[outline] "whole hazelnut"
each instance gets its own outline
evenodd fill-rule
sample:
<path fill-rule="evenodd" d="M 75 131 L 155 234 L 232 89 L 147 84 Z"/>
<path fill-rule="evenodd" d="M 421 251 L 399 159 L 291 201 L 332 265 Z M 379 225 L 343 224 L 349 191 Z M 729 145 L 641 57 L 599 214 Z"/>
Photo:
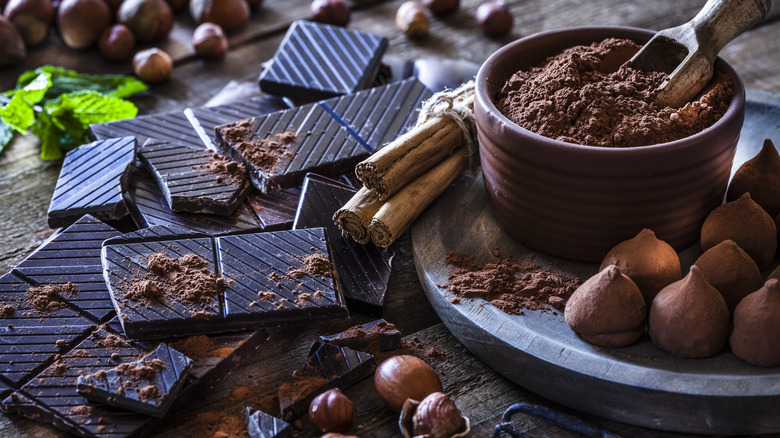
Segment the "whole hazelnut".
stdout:
<path fill-rule="evenodd" d="M 136 43 L 135 37 L 130 29 L 123 24 L 116 24 L 106 29 L 101 35 L 98 42 L 98 47 L 101 54 L 108 60 L 116 62 L 123 62 L 132 58 Z"/>
<path fill-rule="evenodd" d="M 312 20 L 316 22 L 344 27 L 347 26 L 350 20 L 350 14 L 351 14 L 349 6 L 344 0 L 314 0 L 311 5 L 310 9 L 312 14 Z"/>
<path fill-rule="evenodd" d="M 331 389 L 317 396 L 311 403 L 309 409 L 309 418 L 313 425 L 321 432 L 333 432 L 342 433 L 347 431 L 352 428 L 356 420 L 356 410 L 353 403 L 338 389 Z"/>
<path fill-rule="evenodd" d="M 25 42 L 29 46 L 33 46 L 39 44 L 47 37 L 49 29 L 53 24 L 54 16 L 54 11 L 51 0 L 9 0 L 4 11 L 4 15 L 16 26 Z"/>
<path fill-rule="evenodd" d="M 427 14 L 421 5 L 414 1 L 406 1 L 398 9 L 395 19 L 396 27 L 404 33 L 408 37 L 414 39 L 422 38 L 428 35 L 430 26 L 430 20 Z"/>
<path fill-rule="evenodd" d="M 126 25 L 131 29 L 139 42 L 144 43 L 148 43 L 160 40 L 166 37 L 170 32 L 173 26 L 172 12 L 168 4 L 165 0 L 124 0 L 117 13 L 117 21 Z"/>
<path fill-rule="evenodd" d="M 173 63 L 171 57 L 165 52 L 157 48 L 151 48 L 137 52 L 133 58 L 133 67 L 135 75 L 141 80 L 150 84 L 158 84 L 167 81 L 172 73 L 173 69 Z"/>
<path fill-rule="evenodd" d="M 423 5 L 430 10 L 433 15 L 440 16 L 446 15 L 456 10 L 459 6 L 461 0 L 422 0 Z"/>
<path fill-rule="evenodd" d="M 463 423 L 463 418 L 461 413 L 454 402 L 448 396 L 441 392 L 434 392 L 423 399 L 418 406 L 413 417 L 413 432 L 415 436 L 426 435 L 430 438 L 448 438 L 462 429 Z"/>
<path fill-rule="evenodd" d="M 17 64 L 23 60 L 26 56 L 27 52 L 24 42 L 16 27 L 8 20 L 4 16 L 0 15 L 0 40 L 3 44 L 0 44 L 0 66 L 8 66 Z"/>
<path fill-rule="evenodd" d="M 102 32 L 110 25 L 112 20 L 109 8 L 103 0 L 62 0 L 58 9 L 57 24 L 60 34 L 67 46 L 74 49 L 85 49 L 94 46 Z"/>
<path fill-rule="evenodd" d="M 246 0 L 190 0 L 190 12 L 193 19 L 196 23 L 211 22 L 217 24 L 226 32 L 244 25 L 249 20 L 251 11 Z"/>
<path fill-rule="evenodd" d="M 166 0 L 173 13 L 175 14 L 182 11 L 187 8 L 189 4 L 189 0 Z"/>
<path fill-rule="evenodd" d="M 479 26 L 485 34 L 491 37 L 499 37 L 508 34 L 512 28 L 514 19 L 512 14 L 505 4 L 501 1 L 491 1 L 478 6 L 476 13 L 476 20 Z"/>
<path fill-rule="evenodd" d="M 388 408 L 396 412 L 400 412 L 406 399 L 421 400 L 431 393 L 442 391 L 442 384 L 436 372 L 420 358 L 409 355 L 400 355 L 388 358 L 377 369 L 374 376 L 374 385 L 379 395 L 384 401 Z"/>
<path fill-rule="evenodd" d="M 192 41 L 195 52 L 200 56 L 206 58 L 220 58 L 224 56 L 228 49 L 228 41 L 221 27 L 213 23 L 207 22 L 198 26 L 194 31 Z"/>

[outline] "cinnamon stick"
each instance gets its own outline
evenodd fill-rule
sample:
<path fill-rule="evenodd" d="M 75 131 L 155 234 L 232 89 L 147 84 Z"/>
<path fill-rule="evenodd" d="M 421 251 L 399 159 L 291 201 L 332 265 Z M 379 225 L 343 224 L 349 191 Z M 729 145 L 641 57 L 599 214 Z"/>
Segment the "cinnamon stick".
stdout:
<path fill-rule="evenodd" d="M 370 240 L 370 236 L 368 228 L 373 216 L 380 208 L 382 203 L 375 192 L 363 186 L 341 209 L 337 210 L 333 217 L 335 224 L 340 228 L 343 233 L 348 235 L 361 244 L 367 244 Z"/>
<path fill-rule="evenodd" d="M 467 154 L 464 148 L 460 148 L 450 156 L 418 178 L 408 184 L 384 203 L 374 216 L 369 227 L 370 236 L 374 244 L 380 247 L 387 247 L 401 235 L 414 221 L 446 188 L 465 168 L 467 164 Z"/>
<path fill-rule="evenodd" d="M 438 163 L 463 143 L 465 134 L 451 118 L 444 115 L 437 115 L 416 126 L 357 165 L 355 171 L 357 176 L 365 186 L 377 192 L 380 200 L 386 200 L 410 182 Z M 455 101 L 458 106 L 472 107 L 474 98 L 473 93 Z"/>

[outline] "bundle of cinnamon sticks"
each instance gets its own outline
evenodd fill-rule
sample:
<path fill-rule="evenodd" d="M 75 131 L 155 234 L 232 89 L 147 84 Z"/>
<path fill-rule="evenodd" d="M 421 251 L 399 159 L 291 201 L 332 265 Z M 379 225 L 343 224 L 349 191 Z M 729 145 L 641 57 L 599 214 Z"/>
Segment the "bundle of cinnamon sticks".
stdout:
<path fill-rule="evenodd" d="M 356 166 L 356 175 L 364 186 L 340 209 L 335 213 L 333 219 L 343 232 L 362 244 L 371 242 L 380 247 L 386 247 L 393 243 L 467 166 L 470 152 L 466 145 L 475 144 L 476 140 L 473 118 L 473 82 L 454 90 L 437 93 L 424 106 L 414 127 Z"/>

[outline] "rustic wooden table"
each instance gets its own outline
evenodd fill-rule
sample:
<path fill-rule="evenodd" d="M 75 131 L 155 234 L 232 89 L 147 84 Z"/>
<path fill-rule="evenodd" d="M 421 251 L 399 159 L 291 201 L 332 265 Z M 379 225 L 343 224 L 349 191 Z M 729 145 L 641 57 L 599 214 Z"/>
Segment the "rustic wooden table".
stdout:
<path fill-rule="evenodd" d="M 650 2 L 611 0 L 507 0 L 516 20 L 512 34 L 499 40 L 484 37 L 474 23 L 474 12 L 482 0 L 462 0 L 460 10 L 446 18 L 433 20 L 429 38 L 412 42 L 395 30 L 393 18 L 401 0 L 389 1 L 354 0 L 350 27 L 386 36 L 391 41 L 387 54 L 410 59 L 431 57 L 458 58 L 480 63 L 508 41 L 544 30 L 583 25 L 620 25 L 660 29 L 685 22 L 701 8 L 705 0 L 657 0 Z M 445 390 L 471 420 L 474 436 L 490 436 L 505 409 L 515 402 L 529 401 L 571 413 L 564 407 L 551 403 L 503 378 L 465 350 L 436 317 L 422 292 L 411 254 L 409 235 L 402 239 L 394 264 L 384 317 L 395 324 L 410 338 L 416 337 L 423 349 L 434 348 L 437 353 L 426 358 L 442 376 Z M 309 16 L 308 0 L 266 0 L 246 27 L 230 35 L 231 51 L 222 61 L 204 61 L 194 56 L 189 44 L 193 26 L 186 14 L 180 16 L 170 37 L 162 46 L 176 59 L 172 80 L 134 99 L 143 114 L 175 110 L 204 104 L 231 80 L 255 81 L 263 62 L 272 56 L 290 22 Z M 260 356 L 223 380 L 209 393 L 188 402 L 188 407 L 174 412 L 170 425 L 161 430 L 159 436 L 196 436 L 191 427 L 198 419 L 197 413 L 217 411 L 223 419 L 237 416 L 246 405 L 262 407 L 278 383 L 288 379 L 304 360 L 310 344 L 321 332 L 331 333 L 369 319 L 358 316 L 351 321 L 318 328 L 273 331 Z M 21 135 L 0 157 L 0 272 L 6 272 L 33 251 L 51 233 L 46 224 L 46 212 L 61 163 L 41 161 L 35 138 Z M 721 54 L 737 69 L 747 88 L 780 94 L 780 6 L 776 6 L 769 18 L 728 45 Z M 46 63 L 65 66 L 89 73 L 130 73 L 130 64 L 108 64 L 92 51 L 71 51 L 53 34 L 43 46 L 33 49 L 22 66 L 0 70 L 0 91 L 12 88 L 19 73 Z M 376 396 L 370 378 L 345 391 L 355 401 L 359 416 L 353 433 L 360 436 L 398 436 L 397 419 Z M 44 424 L 0 414 L 0 437 L 60 437 L 68 435 Z M 563 437 L 576 436 L 537 419 L 520 415 L 516 417 L 515 426 L 532 437 Z M 578 414 L 606 429 L 625 436 L 650 437 L 671 435 Z M 318 436 L 306 418 L 299 425 L 299 436 Z"/>

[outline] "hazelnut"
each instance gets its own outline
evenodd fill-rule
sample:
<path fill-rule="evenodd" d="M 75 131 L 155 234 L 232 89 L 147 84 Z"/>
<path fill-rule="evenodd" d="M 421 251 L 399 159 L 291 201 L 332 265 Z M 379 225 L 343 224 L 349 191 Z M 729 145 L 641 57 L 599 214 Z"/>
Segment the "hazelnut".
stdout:
<path fill-rule="evenodd" d="M 169 6 L 174 14 L 182 11 L 188 7 L 189 5 L 189 0 L 166 0 Z"/>
<path fill-rule="evenodd" d="M 67 46 L 74 49 L 85 49 L 94 46 L 104 30 L 111 25 L 112 20 L 109 8 L 103 0 L 63 0 L 58 9 L 57 23 L 60 34 Z"/>
<path fill-rule="evenodd" d="M 459 6 L 461 0 L 422 0 L 423 5 L 430 10 L 433 15 L 437 16 L 441 16 L 446 15 L 456 10 Z"/>
<path fill-rule="evenodd" d="M 24 42 L 16 27 L 8 20 L 3 16 L 0 15 L 0 41 L 3 41 L 0 45 L 0 67 L 13 65 L 17 64 L 23 60 L 27 53 Z"/>
<path fill-rule="evenodd" d="M 135 75 L 141 80 L 150 84 L 158 84 L 168 80 L 173 70 L 173 63 L 171 57 L 165 52 L 157 48 L 151 48 L 137 52 L 133 58 L 133 67 Z"/>
<path fill-rule="evenodd" d="M 311 5 L 310 9 L 312 14 L 312 20 L 321 23 L 339 26 L 347 26 L 350 20 L 350 9 L 348 4 L 343 0 L 314 0 Z"/>
<path fill-rule="evenodd" d="M 51 0 L 10 0 L 6 6 L 4 12 L 5 17 L 9 20 L 16 26 L 25 42 L 29 46 L 33 46 L 39 44 L 47 37 L 49 28 L 53 25 L 54 11 Z"/>
<path fill-rule="evenodd" d="M 395 19 L 396 27 L 404 33 L 408 37 L 414 39 L 422 38 L 428 35 L 430 26 L 430 21 L 428 16 L 422 6 L 418 3 L 414 1 L 406 1 L 398 9 Z"/>
<path fill-rule="evenodd" d="M 246 0 L 190 0 L 190 12 L 193 19 L 196 23 L 211 22 L 217 24 L 226 32 L 244 25 L 249 20 L 251 11 Z"/>
<path fill-rule="evenodd" d="M 431 393 L 442 391 L 442 384 L 436 372 L 420 358 L 409 355 L 400 355 L 388 358 L 377 369 L 374 376 L 374 385 L 379 395 L 384 401 L 388 408 L 396 412 L 400 412 L 406 399 L 421 400 Z"/>
<path fill-rule="evenodd" d="M 221 27 L 213 23 L 207 22 L 198 26 L 194 31 L 192 41 L 195 52 L 200 56 L 206 58 L 220 58 L 224 56 L 228 49 L 228 41 Z"/>
<path fill-rule="evenodd" d="M 331 389 L 317 396 L 311 403 L 309 409 L 309 418 L 313 425 L 321 432 L 333 432 L 342 433 L 347 431 L 352 428 L 356 420 L 356 410 L 353 403 L 338 389 Z"/>
<path fill-rule="evenodd" d="M 128 26 L 132 31 L 139 42 L 144 43 L 154 42 L 165 38 L 170 32 L 173 26 L 172 12 L 168 4 L 165 0 L 124 0 L 117 13 L 117 21 Z"/>
<path fill-rule="evenodd" d="M 116 62 L 123 62 L 131 59 L 136 43 L 135 37 L 130 29 L 123 24 L 116 24 L 106 29 L 101 35 L 98 42 L 98 47 L 101 54 L 108 60 Z"/>
<path fill-rule="evenodd" d="M 413 432 L 415 436 L 422 435 L 426 435 L 430 438 L 448 438 L 462 429 L 463 423 L 463 418 L 459 410 L 456 405 L 448 396 L 441 392 L 434 392 L 423 399 L 418 406 L 413 417 Z"/>
<path fill-rule="evenodd" d="M 502 1 L 491 1 L 478 6 L 476 13 L 476 20 L 479 26 L 485 34 L 491 37 L 499 37 L 508 34 L 512 28 L 514 20 L 512 14 Z"/>

